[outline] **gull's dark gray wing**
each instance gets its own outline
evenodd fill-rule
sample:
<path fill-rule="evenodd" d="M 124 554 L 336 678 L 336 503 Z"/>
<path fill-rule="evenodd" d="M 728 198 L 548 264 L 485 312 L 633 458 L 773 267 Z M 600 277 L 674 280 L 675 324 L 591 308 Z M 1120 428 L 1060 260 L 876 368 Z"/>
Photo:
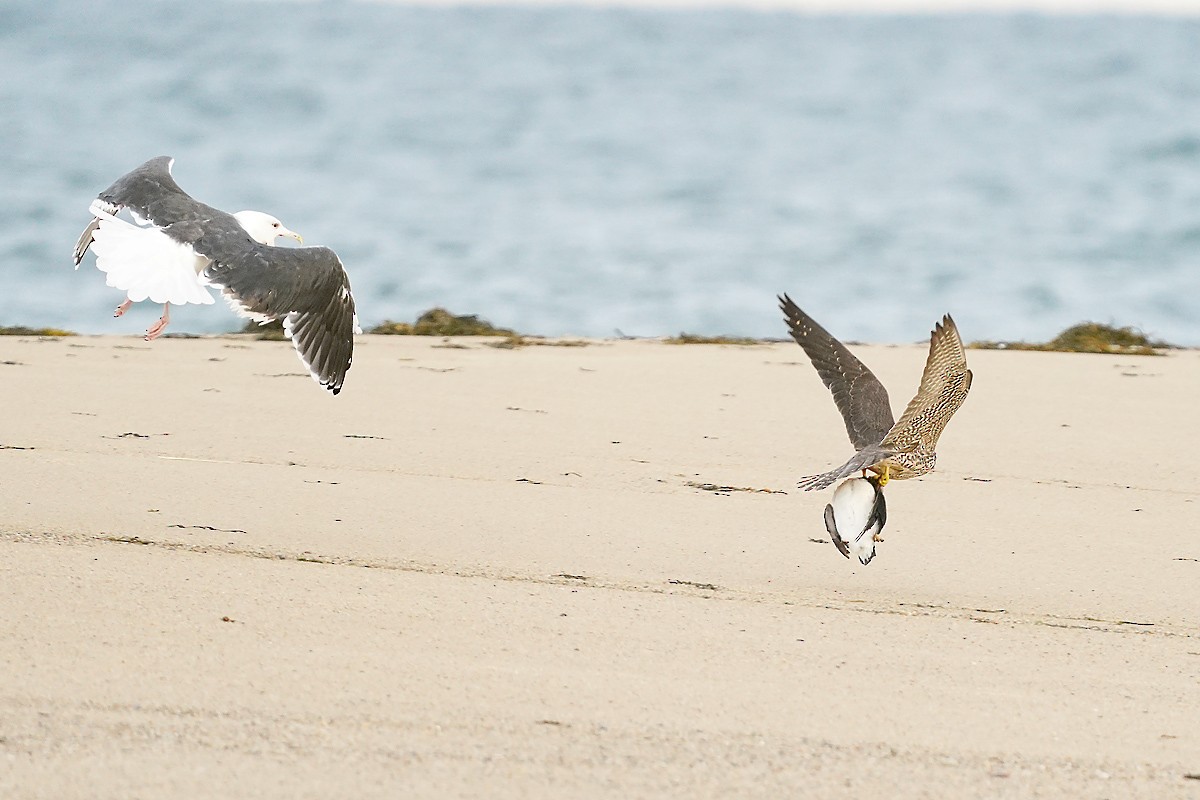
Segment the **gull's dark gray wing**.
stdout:
<path fill-rule="evenodd" d="M 216 245 L 203 237 L 195 243 L 196 250 L 213 260 L 202 274 L 210 284 L 220 287 L 227 300 L 247 314 L 262 319 L 280 319 L 300 358 L 316 381 L 335 394 L 339 393 L 352 360 L 354 341 L 357 326 L 354 303 L 347 274 L 335 253 L 326 247 L 278 248 L 251 242 L 243 247 L 222 247 L 218 235 Z"/>
<path fill-rule="evenodd" d="M 848 435 L 856 450 L 879 444 L 893 427 L 894 419 L 886 389 L 868 368 L 859 361 L 849 350 L 795 304 L 785 293 L 778 298 L 792 337 L 805 351 L 826 387 L 830 390 L 837 406 L 844 419 Z"/>
<path fill-rule="evenodd" d="M 202 236 L 225 238 L 230 242 L 253 243 L 252 239 L 232 215 L 195 200 L 177 185 L 170 172 L 174 159 L 168 156 L 159 156 L 148 161 L 121 177 L 99 194 L 92 207 L 114 215 L 125 208 L 138 219 L 149 221 L 178 243 L 194 246 Z M 99 219 L 93 219 L 78 240 L 74 253 L 74 262 L 77 267 L 91 244 Z"/>

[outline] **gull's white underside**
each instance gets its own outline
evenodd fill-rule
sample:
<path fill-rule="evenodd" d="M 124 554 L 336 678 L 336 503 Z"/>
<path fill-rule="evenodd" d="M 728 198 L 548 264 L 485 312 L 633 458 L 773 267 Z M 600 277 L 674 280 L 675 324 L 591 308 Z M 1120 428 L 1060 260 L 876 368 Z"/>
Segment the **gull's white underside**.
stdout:
<path fill-rule="evenodd" d="M 214 299 L 200 273 L 208 263 L 208 259 L 199 255 L 189 246 L 180 244 L 153 226 L 139 226 L 125 221 L 93 205 L 93 212 L 100 221 L 93 235 L 92 251 L 96 254 L 96 267 L 106 273 L 106 285 L 125 291 L 129 300 L 139 302 L 148 299 L 156 303 L 187 304 L 214 304 Z"/>

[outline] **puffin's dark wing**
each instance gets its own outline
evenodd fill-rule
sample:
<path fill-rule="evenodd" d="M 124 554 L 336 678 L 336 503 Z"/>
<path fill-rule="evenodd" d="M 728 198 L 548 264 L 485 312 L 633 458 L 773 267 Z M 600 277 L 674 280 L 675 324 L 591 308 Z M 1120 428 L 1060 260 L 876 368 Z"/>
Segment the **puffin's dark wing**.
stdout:
<path fill-rule="evenodd" d="M 857 449 L 879 444 L 895 424 L 886 389 L 868 368 L 859 361 L 849 350 L 795 304 L 785 293 L 779 299 L 781 309 L 784 313 L 791 335 L 807 354 L 826 387 L 830 390 L 844 420 L 851 443 Z"/>
<path fill-rule="evenodd" d="M 210 247 L 204 238 L 195 247 L 213 260 L 202 275 L 211 283 L 221 288 L 227 299 L 245 312 L 258 317 L 281 320 L 301 359 L 315 380 L 335 394 L 339 393 L 351 363 L 356 329 L 355 309 L 348 277 L 341 262 L 333 251 L 325 247 L 279 248 L 253 243 L 232 248 Z"/>
<path fill-rule="evenodd" d="M 228 246 L 236 242 L 244 245 L 253 241 L 232 215 L 197 201 L 181 189 L 172 177 L 170 170 L 174 158 L 159 155 L 119 178 L 99 195 L 93 206 L 94 213 L 106 212 L 113 215 L 126 208 L 137 218 L 150 222 L 180 244 L 193 245 L 202 237 L 225 239 Z M 94 219 L 80 236 L 74 251 L 74 260 L 77 267 L 91 244 L 98 220 Z"/>
<path fill-rule="evenodd" d="M 847 542 L 841 537 L 837 527 L 833 504 L 827 504 L 824 513 L 824 519 L 827 531 L 830 535 L 833 542 L 838 550 L 844 557 L 849 558 L 850 554 Z"/>

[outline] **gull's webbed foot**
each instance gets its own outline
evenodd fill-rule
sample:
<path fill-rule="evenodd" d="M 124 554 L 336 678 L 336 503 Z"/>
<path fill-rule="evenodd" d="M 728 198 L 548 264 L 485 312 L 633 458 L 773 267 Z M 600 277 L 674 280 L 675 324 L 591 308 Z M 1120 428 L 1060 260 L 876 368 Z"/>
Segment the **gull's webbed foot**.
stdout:
<path fill-rule="evenodd" d="M 164 304 L 164 312 L 161 318 L 152 326 L 148 329 L 145 335 L 145 341 L 151 341 L 159 337 L 168 325 L 170 321 L 169 314 L 169 304 Z"/>
<path fill-rule="evenodd" d="M 117 306 L 113 314 L 114 318 L 119 318 L 133 305 L 133 301 L 128 299 L 118 306 Z"/>

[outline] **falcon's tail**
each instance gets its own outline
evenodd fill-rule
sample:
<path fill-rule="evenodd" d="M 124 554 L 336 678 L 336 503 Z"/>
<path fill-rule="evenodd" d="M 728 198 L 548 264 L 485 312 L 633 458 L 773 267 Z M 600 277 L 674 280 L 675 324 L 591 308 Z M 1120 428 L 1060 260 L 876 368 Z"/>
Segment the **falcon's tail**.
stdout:
<path fill-rule="evenodd" d="M 803 478 L 797 483 L 798 487 L 806 491 L 825 489 L 838 480 L 874 466 L 893 454 L 890 450 L 883 448 L 878 445 L 871 445 L 860 450 L 845 463 L 839 467 L 828 472 Z"/>

